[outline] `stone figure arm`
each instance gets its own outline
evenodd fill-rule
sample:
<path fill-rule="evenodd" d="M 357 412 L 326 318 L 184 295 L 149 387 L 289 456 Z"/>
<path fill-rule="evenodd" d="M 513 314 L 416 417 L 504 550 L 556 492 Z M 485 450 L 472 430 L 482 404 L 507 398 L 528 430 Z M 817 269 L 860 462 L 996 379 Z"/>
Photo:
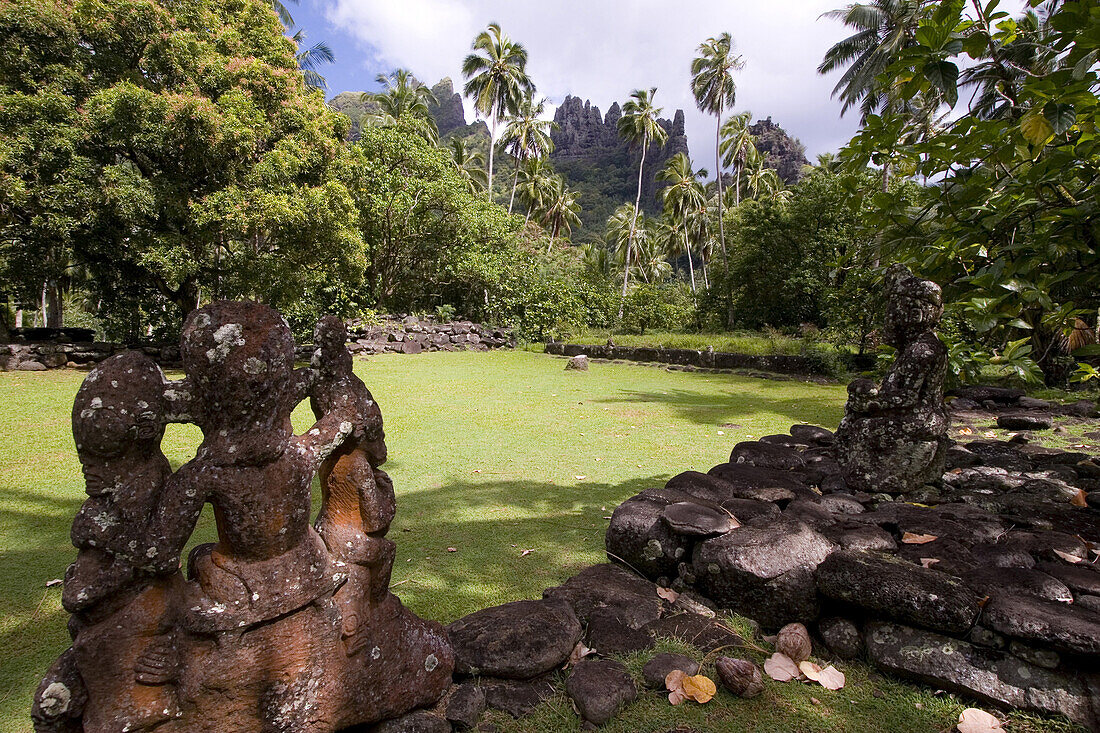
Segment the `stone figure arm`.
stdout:
<path fill-rule="evenodd" d="M 884 378 L 881 386 L 873 396 L 869 396 L 863 409 L 868 412 L 882 412 L 917 407 L 921 402 L 925 382 L 933 366 L 934 356 L 924 344 L 917 343 L 908 347 L 899 354 L 893 365 Z"/>
<path fill-rule="evenodd" d="M 141 558 L 153 572 L 160 574 L 171 573 L 179 568 L 183 550 L 195 527 L 209 494 L 207 482 L 203 480 L 203 469 L 208 468 L 197 457 L 183 466 L 167 479 L 158 504 L 151 513 L 145 534 L 145 542 L 141 552 Z"/>

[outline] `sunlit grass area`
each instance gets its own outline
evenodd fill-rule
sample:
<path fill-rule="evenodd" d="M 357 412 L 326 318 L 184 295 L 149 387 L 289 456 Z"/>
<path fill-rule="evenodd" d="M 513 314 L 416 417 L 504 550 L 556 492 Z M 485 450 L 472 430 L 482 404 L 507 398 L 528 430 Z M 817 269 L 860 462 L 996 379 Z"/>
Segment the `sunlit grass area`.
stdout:
<path fill-rule="evenodd" d="M 843 386 L 751 379 L 728 375 L 675 372 L 636 365 L 594 364 L 590 373 L 564 372 L 563 360 L 526 352 L 460 353 L 378 356 L 355 367 L 383 407 L 390 457 L 387 467 L 398 491 L 398 514 L 389 534 L 399 547 L 392 588 L 417 614 L 447 622 L 485 606 L 531 597 L 603 558 L 603 534 L 611 511 L 620 501 L 685 469 L 705 470 L 726 458 L 735 441 L 787 430 L 792 423 L 804 421 L 834 427 L 842 416 Z M 47 581 L 60 578 L 76 554 L 69 541 L 69 526 L 85 495 L 69 427 L 72 400 L 84 374 L 71 371 L 0 374 L 0 626 L 0 732 L 26 733 L 31 695 L 42 673 L 69 642 L 58 587 L 46 588 Z M 937 731 L 951 726 L 962 707 L 955 699 L 880 679 L 857 665 L 845 667 L 854 681 L 849 690 L 833 693 L 800 685 L 770 686 L 762 698 L 745 702 L 721 693 L 711 705 L 673 710 L 658 695 L 643 696 L 610 731 L 663 731 L 682 723 L 698 730 L 841 731 Z M 578 729 L 577 721 L 564 696 L 524 723 L 501 719 L 502 730 L 543 731 Z M 200 438 L 197 428 L 172 425 L 162 446 L 175 467 L 190 459 Z M 1016 715 L 1012 731 L 1062 729 Z M 212 541 L 215 529 L 208 511 L 191 542 Z M 307 429 L 313 417 L 305 404 L 294 414 L 297 429 Z"/>
<path fill-rule="evenodd" d="M 690 333 L 655 331 L 639 334 L 614 333 L 604 329 L 582 329 L 558 339 L 569 343 L 590 344 L 605 344 L 610 336 L 616 345 L 632 347 L 677 348 L 704 350 L 711 346 L 715 351 L 759 355 L 769 355 L 774 354 L 797 355 L 812 351 L 838 351 L 842 353 L 854 352 L 853 348 L 847 345 L 836 346 L 815 337 L 802 339 L 777 333 L 771 334 L 751 331 L 711 333 Z"/>

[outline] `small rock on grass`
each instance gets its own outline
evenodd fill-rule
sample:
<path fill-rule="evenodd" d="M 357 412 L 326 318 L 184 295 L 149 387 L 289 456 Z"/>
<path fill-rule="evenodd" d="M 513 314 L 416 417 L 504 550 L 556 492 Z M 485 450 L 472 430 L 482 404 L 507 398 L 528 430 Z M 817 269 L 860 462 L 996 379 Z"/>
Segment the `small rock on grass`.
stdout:
<path fill-rule="evenodd" d="M 664 687 L 667 675 L 674 670 L 680 670 L 690 676 L 698 674 L 700 665 L 689 657 L 683 655 L 670 653 L 660 653 L 644 665 L 642 672 L 646 685 L 651 688 L 658 689 Z"/>
<path fill-rule="evenodd" d="M 575 704 L 583 719 L 596 725 L 601 725 L 609 721 L 623 705 L 632 701 L 637 697 L 637 690 L 625 666 L 615 660 L 583 660 L 574 667 L 566 682 L 566 691 Z"/>

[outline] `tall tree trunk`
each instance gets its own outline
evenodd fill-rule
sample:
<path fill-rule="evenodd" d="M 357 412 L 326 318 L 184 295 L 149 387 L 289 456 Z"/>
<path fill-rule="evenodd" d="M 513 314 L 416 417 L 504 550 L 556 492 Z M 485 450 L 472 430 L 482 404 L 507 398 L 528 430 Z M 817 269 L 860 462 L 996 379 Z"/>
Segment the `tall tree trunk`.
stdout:
<path fill-rule="evenodd" d="M 41 320 L 41 326 L 45 327 L 47 323 L 47 282 L 44 280 L 41 292 L 39 305 Z M 36 315 L 35 323 L 36 327 L 38 324 L 38 318 Z"/>
<path fill-rule="evenodd" d="M 491 116 L 492 122 L 490 134 L 487 174 L 488 183 L 487 184 L 487 195 L 490 202 L 492 201 L 493 166 L 495 142 L 495 132 L 497 120 L 495 115 Z"/>
<path fill-rule="evenodd" d="M 59 282 L 55 279 L 48 279 L 46 289 L 46 301 L 47 311 L 46 326 L 52 328 L 61 328 L 63 324 L 63 306 L 61 289 Z"/>
<path fill-rule="evenodd" d="M 529 206 L 526 214 L 524 226 L 526 228 L 529 222 L 531 216 L 532 210 L 533 207 Z"/>
<path fill-rule="evenodd" d="M 518 156 L 516 159 L 513 183 L 508 209 L 509 216 L 512 212 L 518 180 L 519 162 Z"/>
<path fill-rule="evenodd" d="M 707 269 L 707 264 L 705 258 L 701 258 L 701 268 L 704 284 L 704 288 L 708 290 L 710 287 Z"/>
<path fill-rule="evenodd" d="M 640 203 L 640 199 L 642 187 L 644 164 L 648 142 L 648 136 L 644 133 L 643 138 L 639 170 L 635 207 L 632 218 L 628 238 L 624 269 L 624 277 L 620 303 L 617 318 L 622 319 L 629 280 L 629 271 L 632 249 L 632 245 Z"/>
<path fill-rule="evenodd" d="M 717 188 L 719 239 L 725 264 L 725 268 L 728 274 L 728 258 L 724 234 L 722 172 L 720 162 L 719 148 L 720 143 L 721 116 L 719 112 L 717 116 L 716 132 L 715 167 L 717 174 Z"/>
<path fill-rule="evenodd" d="M 684 234 L 683 238 L 685 251 L 688 259 L 690 276 L 692 291 L 694 294 L 696 291 L 696 287 L 693 263 L 688 237 L 687 217 L 685 212 L 684 221 Z"/>

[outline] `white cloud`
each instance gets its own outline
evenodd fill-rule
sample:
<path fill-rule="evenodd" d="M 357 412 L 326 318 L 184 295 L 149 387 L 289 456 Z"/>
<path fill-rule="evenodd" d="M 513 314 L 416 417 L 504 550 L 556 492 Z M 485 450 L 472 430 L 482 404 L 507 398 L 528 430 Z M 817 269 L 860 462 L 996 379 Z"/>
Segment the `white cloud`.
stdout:
<path fill-rule="evenodd" d="M 714 120 L 696 111 L 689 87 L 689 65 L 699 43 L 726 30 L 732 34 L 747 64 L 738 77 L 738 110 L 750 109 L 756 117 L 769 116 L 806 144 L 808 156 L 838 148 L 856 131 L 857 115 L 839 118 L 840 105 L 829 97 L 836 78 L 820 77 L 815 70 L 828 46 L 848 34 L 838 22 L 818 18 L 822 12 L 844 5 L 847 0 L 683 0 L 678 3 L 654 0 L 555 0 L 537 3 L 506 0 L 331 0 L 325 14 L 333 24 L 359 38 L 375 55 L 373 67 L 406 67 L 429 83 L 448 75 L 461 87 L 461 64 L 475 35 L 489 23 L 497 20 L 508 35 L 528 48 L 528 71 L 541 93 L 557 104 L 569 93 L 590 100 L 604 111 L 615 101 L 623 102 L 634 88 L 658 87 L 657 102 L 670 118 L 677 107 L 685 110 L 688 135 L 696 165 L 713 167 Z"/>

